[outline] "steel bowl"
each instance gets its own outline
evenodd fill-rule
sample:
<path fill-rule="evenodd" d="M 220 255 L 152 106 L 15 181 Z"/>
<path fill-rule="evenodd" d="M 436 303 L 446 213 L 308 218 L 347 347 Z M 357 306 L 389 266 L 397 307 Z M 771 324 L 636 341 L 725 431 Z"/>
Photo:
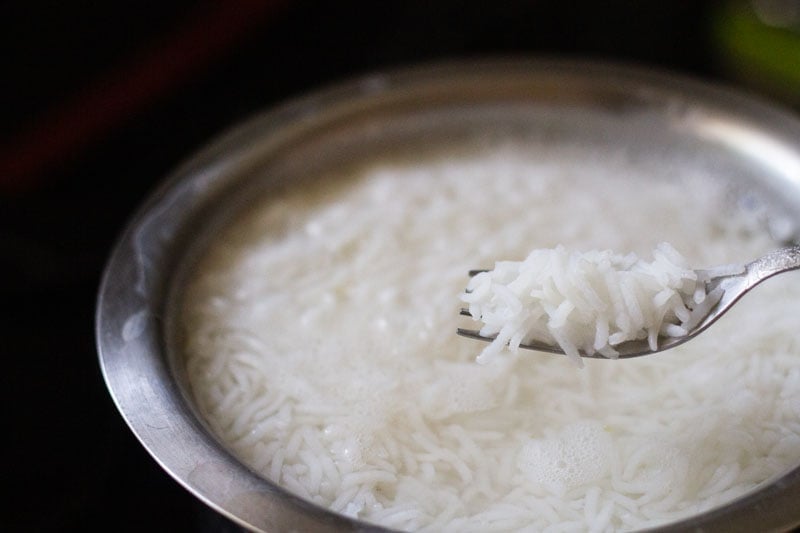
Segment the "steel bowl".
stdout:
<path fill-rule="evenodd" d="M 193 403 L 176 338 L 174 303 L 194 257 L 212 242 L 218 230 L 253 200 L 283 187 L 314 186 L 314 177 L 326 168 L 372 157 L 385 157 L 488 134 L 507 135 L 534 127 L 555 143 L 589 136 L 613 145 L 624 142 L 628 149 L 655 162 L 689 155 L 701 164 L 711 162 L 741 185 L 742 193 L 768 207 L 767 211 L 800 223 L 800 121 L 790 112 L 735 91 L 645 68 L 596 63 L 517 59 L 432 65 L 370 75 L 303 97 L 259 115 L 228 132 L 190 158 L 157 188 L 128 224 L 111 253 L 99 290 L 96 317 L 97 346 L 104 379 L 119 411 L 138 440 L 169 475 L 207 505 L 242 526 L 255 531 L 349 531 L 382 529 L 323 509 L 258 476 L 237 460 L 208 428 Z M 721 507 L 659 528 L 663 531 L 784 531 L 800 524 L 800 466 Z"/>

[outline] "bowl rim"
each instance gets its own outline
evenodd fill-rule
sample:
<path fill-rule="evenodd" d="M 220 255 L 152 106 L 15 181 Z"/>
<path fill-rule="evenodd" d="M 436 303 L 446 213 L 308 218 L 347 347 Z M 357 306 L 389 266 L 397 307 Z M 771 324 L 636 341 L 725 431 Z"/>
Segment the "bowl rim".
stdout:
<path fill-rule="evenodd" d="M 199 500 L 246 529 L 264 531 L 298 528 L 319 531 L 392 531 L 340 515 L 309 502 L 264 479 L 236 460 L 199 421 L 182 390 L 175 385 L 163 338 L 166 273 L 157 270 L 170 263 L 169 256 L 181 225 L 187 222 L 182 209 L 191 209 L 236 179 L 237 174 L 294 136 L 300 136 L 332 119 L 371 106 L 386 105 L 387 98 L 412 96 L 414 90 L 484 79 L 520 77 L 528 82 L 544 79 L 566 82 L 581 80 L 585 84 L 623 93 L 635 90 L 638 96 L 665 106 L 676 101 L 689 101 L 735 121 L 742 127 L 765 134 L 800 159 L 800 120 L 790 111 L 742 91 L 647 66 L 602 61 L 549 58 L 490 58 L 477 60 L 437 62 L 373 73 L 343 81 L 288 101 L 232 127 L 189 158 L 159 184 L 129 220 L 112 249 L 103 272 L 97 295 L 95 330 L 98 357 L 105 384 L 124 421 L 153 459 L 172 477 Z M 705 513 L 652 529 L 656 531 L 711 530 L 730 531 L 785 530 L 800 524 L 800 510 L 795 503 L 800 491 L 800 464 L 766 486 Z"/>

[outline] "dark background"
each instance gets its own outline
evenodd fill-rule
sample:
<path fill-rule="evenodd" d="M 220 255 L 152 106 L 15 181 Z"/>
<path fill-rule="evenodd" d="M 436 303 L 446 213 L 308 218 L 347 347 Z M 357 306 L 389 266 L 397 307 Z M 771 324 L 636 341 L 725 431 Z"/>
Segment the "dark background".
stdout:
<path fill-rule="evenodd" d="M 18 531 L 82 531 L 94 526 L 113 531 L 231 531 L 235 528 L 200 503 L 162 471 L 129 431 L 108 395 L 98 366 L 93 329 L 95 297 L 105 258 L 132 211 L 171 169 L 223 130 L 249 115 L 287 99 L 348 77 L 402 65 L 445 59 L 517 55 L 611 60 L 659 68 L 756 93 L 768 100 L 798 110 L 794 87 L 765 75 L 753 58 L 743 59 L 720 36 L 733 11 L 751 14 L 747 2 L 651 2 L 629 1 L 577 2 L 412 0 L 392 2 L 362 1 L 95 2 L 83 0 L 58 2 L 22 1 L 0 2 L 0 39 L 2 43 L 0 123 L 0 301 L 5 310 L 0 339 L 3 358 L 12 364 L 2 367 L 5 454 L 2 481 L 13 496 L 4 498 L 0 529 Z"/>

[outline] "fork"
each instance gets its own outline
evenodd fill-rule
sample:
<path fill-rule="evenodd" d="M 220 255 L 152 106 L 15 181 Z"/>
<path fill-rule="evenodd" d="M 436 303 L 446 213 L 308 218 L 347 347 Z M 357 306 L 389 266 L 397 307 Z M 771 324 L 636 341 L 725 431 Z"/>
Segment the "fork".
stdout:
<path fill-rule="evenodd" d="M 738 302 L 746 293 L 765 280 L 777 274 L 800 269 L 800 245 L 795 244 L 771 252 L 745 265 L 740 274 L 710 275 L 714 270 L 696 270 L 699 279 L 706 279 L 705 286 L 709 299 L 708 309 L 699 314 L 685 335 L 673 337 L 661 336 L 655 350 L 650 345 L 647 339 L 625 341 L 612 347 L 620 354 L 616 358 L 620 359 L 637 357 L 657 353 L 676 347 L 689 341 L 707 329 Z M 564 354 L 563 350 L 557 345 L 533 340 L 519 344 L 519 348 L 556 354 Z M 458 328 L 456 333 L 465 337 L 490 342 L 494 340 L 494 336 L 482 336 L 478 330 Z M 604 359 L 610 358 L 595 352 L 591 354 L 579 351 L 579 356 L 587 358 Z M 462 307 L 460 315 L 471 316 L 468 309 Z M 470 277 L 486 270 L 470 270 Z"/>

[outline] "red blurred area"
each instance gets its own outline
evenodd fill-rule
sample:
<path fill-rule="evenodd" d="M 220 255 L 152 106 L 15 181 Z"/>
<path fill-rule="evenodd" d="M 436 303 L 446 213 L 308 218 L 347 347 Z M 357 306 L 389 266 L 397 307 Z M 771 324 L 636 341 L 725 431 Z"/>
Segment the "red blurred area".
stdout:
<path fill-rule="evenodd" d="M 83 89 L 54 104 L 51 109 L 44 109 L 0 147 L 0 188 L 7 192 L 20 192 L 35 188 L 49 170 L 76 153 L 85 150 L 106 133 L 166 94 L 176 89 L 190 77 L 224 56 L 226 51 L 257 28 L 284 3 L 280 0 L 239 0 L 231 2 L 206 2 L 197 5 L 164 34 L 142 45 L 136 53 L 86 85 Z"/>

